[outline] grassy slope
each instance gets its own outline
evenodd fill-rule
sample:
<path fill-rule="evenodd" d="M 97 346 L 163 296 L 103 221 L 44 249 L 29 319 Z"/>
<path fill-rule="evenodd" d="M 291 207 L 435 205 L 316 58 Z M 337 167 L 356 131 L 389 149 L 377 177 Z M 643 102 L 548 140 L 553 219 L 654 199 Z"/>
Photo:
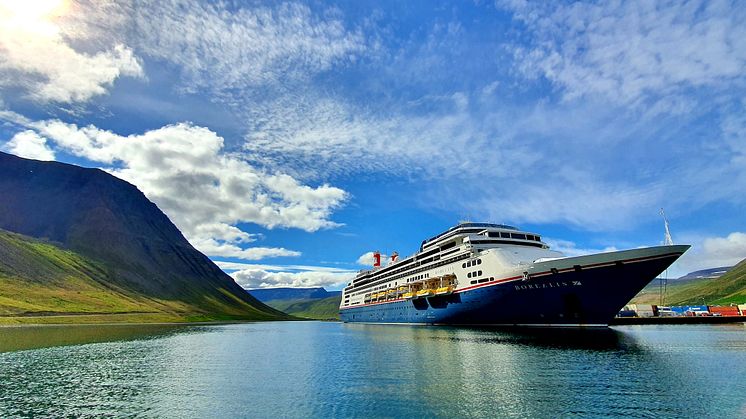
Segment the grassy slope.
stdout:
<path fill-rule="evenodd" d="M 112 285 L 105 267 L 78 254 L 25 236 L 0 230 L 0 323 L 77 323 L 100 322 L 162 322 L 228 320 L 241 319 L 250 320 L 277 319 L 242 302 L 242 311 L 233 306 L 220 310 L 220 302 L 214 301 L 212 305 L 216 310 L 208 312 L 181 301 L 173 301 L 148 298 L 128 290 Z"/>
<path fill-rule="evenodd" d="M 339 305 L 342 297 L 338 295 L 321 299 L 302 299 L 280 300 L 272 300 L 265 302 L 267 305 L 294 316 L 305 318 L 323 320 L 339 320 Z"/>
<path fill-rule="evenodd" d="M 746 303 L 746 259 L 718 279 L 707 279 L 683 283 L 682 284 L 668 283 L 665 301 L 666 305 L 686 305 L 690 304 L 727 305 L 733 303 L 741 304 Z M 653 283 L 645 288 L 631 302 L 638 303 L 659 304 L 659 292 L 657 283 Z"/>

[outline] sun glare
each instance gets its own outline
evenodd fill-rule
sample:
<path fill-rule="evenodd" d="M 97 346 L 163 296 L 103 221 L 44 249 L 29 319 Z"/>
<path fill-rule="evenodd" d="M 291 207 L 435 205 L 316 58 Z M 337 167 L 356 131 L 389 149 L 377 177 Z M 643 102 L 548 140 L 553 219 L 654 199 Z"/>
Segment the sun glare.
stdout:
<path fill-rule="evenodd" d="M 68 0 L 0 0 L 0 25 L 6 26 L 5 29 L 9 29 L 33 32 L 41 34 L 53 35 L 57 32 L 57 28 L 50 20 L 54 17 L 64 13 L 68 5 Z"/>

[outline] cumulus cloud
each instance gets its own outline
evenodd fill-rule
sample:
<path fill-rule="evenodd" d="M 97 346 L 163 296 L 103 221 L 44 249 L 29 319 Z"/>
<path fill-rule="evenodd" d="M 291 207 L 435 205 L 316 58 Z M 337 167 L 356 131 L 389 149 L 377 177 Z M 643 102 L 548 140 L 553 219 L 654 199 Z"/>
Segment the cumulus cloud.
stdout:
<path fill-rule="evenodd" d="M 731 266 L 735 265 L 746 258 L 746 233 L 740 232 L 732 232 L 725 236 L 700 236 L 696 234 L 683 233 L 680 239 L 674 238 L 677 242 L 691 244 L 692 248 L 679 259 L 671 268 L 671 277 L 677 277 L 693 271 L 712 268 Z"/>
<path fill-rule="evenodd" d="M 356 263 L 360 265 L 369 266 L 373 266 L 374 262 L 374 252 L 370 251 L 372 252 L 367 252 L 362 255 L 357 259 Z M 386 264 L 385 263 L 388 258 L 388 256 L 384 254 L 381 254 L 381 260 L 382 264 Z"/>
<path fill-rule="evenodd" d="M 320 287 L 337 288 L 342 286 L 355 276 L 351 273 L 338 273 L 319 271 L 283 272 L 274 272 L 257 269 L 246 269 L 230 273 L 230 274 L 240 286 L 246 289 L 282 287 Z"/>
<path fill-rule="evenodd" d="M 223 152 L 223 138 L 207 128 L 181 123 L 167 126 L 138 135 L 122 136 L 90 125 L 82 127 L 57 120 L 30 121 L 16 115 L 13 122 L 25 124 L 39 138 L 46 138 L 58 148 L 72 154 L 101 164 L 111 173 L 136 185 L 167 214 L 195 246 L 209 255 L 241 258 L 251 260 L 280 256 L 298 256 L 298 252 L 282 248 L 244 247 L 259 238 L 236 227 L 237 223 L 254 223 L 268 228 L 283 227 L 299 228 L 309 232 L 337 226 L 330 218 L 332 211 L 342 205 L 348 195 L 343 190 L 326 184 L 313 187 L 305 185 L 288 175 L 257 170 L 238 156 Z"/>
<path fill-rule="evenodd" d="M 0 3 L 0 85 L 23 87 L 30 97 L 41 102 L 57 102 L 61 103 L 84 102 L 94 96 L 104 94 L 119 76 L 144 77 L 142 65 L 130 48 L 120 43 L 114 44 L 104 50 L 87 53 L 78 51 L 71 46 L 70 42 L 82 34 L 75 32 L 68 32 L 59 26 L 54 14 L 66 12 L 63 5 L 43 11 L 44 3 L 36 6 L 39 10 L 32 12 L 32 8 L 11 0 Z"/>
<path fill-rule="evenodd" d="M 208 255 L 213 256 L 230 257 L 245 260 L 258 260 L 274 257 L 301 256 L 300 252 L 283 248 L 263 247 L 251 247 L 245 248 L 238 245 L 229 239 L 225 240 L 216 239 L 197 236 L 191 240 L 193 245 L 202 252 Z"/>
<path fill-rule="evenodd" d="M 611 252 L 619 250 L 614 246 L 607 246 L 603 248 L 594 248 L 580 247 L 574 242 L 566 240 L 547 238 L 545 237 L 541 239 L 549 245 L 551 250 L 560 252 L 569 257 L 580 256 L 605 252 Z"/>
<path fill-rule="evenodd" d="M 706 238 L 702 244 L 702 254 L 707 263 L 716 266 L 730 266 L 735 264 L 746 258 L 746 233 L 738 232 L 734 232 L 725 237 L 718 237 Z"/>
<path fill-rule="evenodd" d="M 55 152 L 46 144 L 46 139 L 40 136 L 35 131 L 27 130 L 15 134 L 2 148 L 11 153 L 25 158 L 50 161 L 55 159 Z"/>
<path fill-rule="evenodd" d="M 342 287 L 356 275 L 356 271 L 344 268 L 302 265 L 277 265 L 237 262 L 215 261 L 218 266 L 229 273 L 241 286 L 247 289 L 282 287 L 324 287 L 333 289 Z"/>
<path fill-rule="evenodd" d="M 513 11 L 515 18 L 524 23 L 533 42 L 532 46 L 518 46 L 514 48 L 519 71 L 528 76 L 543 76 L 563 89 L 566 99 L 599 94 L 615 102 L 631 104 L 647 101 L 656 102 L 662 95 L 670 110 L 684 112 L 692 108 L 680 94 L 688 88 L 709 87 L 724 88 L 724 83 L 739 80 L 743 83 L 746 66 L 746 28 L 743 24 L 746 13 L 737 1 L 691 1 L 684 3 L 669 1 L 649 1 L 549 3 L 531 3 L 520 1 L 499 1 L 498 5 Z"/>
<path fill-rule="evenodd" d="M 279 265 L 252 263 L 225 261 L 214 261 L 221 269 L 228 271 L 249 270 L 285 271 L 293 272 L 304 271 L 308 271 L 332 273 L 339 273 L 350 274 L 355 272 L 344 268 L 307 265 Z"/>

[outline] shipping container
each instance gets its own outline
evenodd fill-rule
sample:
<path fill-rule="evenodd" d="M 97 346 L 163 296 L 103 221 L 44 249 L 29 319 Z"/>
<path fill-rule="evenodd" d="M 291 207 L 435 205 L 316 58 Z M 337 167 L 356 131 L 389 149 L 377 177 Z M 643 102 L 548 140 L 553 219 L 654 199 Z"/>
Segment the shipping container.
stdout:
<path fill-rule="evenodd" d="M 739 310 L 737 306 L 709 306 L 708 308 L 710 313 L 715 316 L 739 316 L 740 314 Z"/>
<path fill-rule="evenodd" d="M 708 312 L 708 310 L 707 306 L 701 306 L 687 305 L 685 306 L 673 306 L 672 305 L 671 310 L 677 313 L 680 313 L 680 315 L 685 315 L 690 312 Z"/>
<path fill-rule="evenodd" d="M 680 313 L 673 311 L 671 307 L 665 306 L 660 306 L 658 307 L 657 308 L 657 314 L 655 314 L 659 317 L 675 317 L 680 315 Z"/>

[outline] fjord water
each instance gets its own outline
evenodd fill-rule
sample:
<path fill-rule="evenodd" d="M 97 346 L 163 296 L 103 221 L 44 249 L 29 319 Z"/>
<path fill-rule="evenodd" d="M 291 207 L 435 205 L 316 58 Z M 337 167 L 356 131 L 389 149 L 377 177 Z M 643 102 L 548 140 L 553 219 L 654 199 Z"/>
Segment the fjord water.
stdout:
<path fill-rule="evenodd" d="M 746 417 L 746 328 L 743 324 L 715 326 L 629 326 L 603 330 L 508 330 L 407 326 L 367 325 L 317 322 L 274 322 L 264 323 L 200 326 L 79 326 L 0 328 L 0 417 L 29 416 L 93 416 L 104 415 L 176 417 L 550 417 L 566 416 L 703 417 Z"/>

